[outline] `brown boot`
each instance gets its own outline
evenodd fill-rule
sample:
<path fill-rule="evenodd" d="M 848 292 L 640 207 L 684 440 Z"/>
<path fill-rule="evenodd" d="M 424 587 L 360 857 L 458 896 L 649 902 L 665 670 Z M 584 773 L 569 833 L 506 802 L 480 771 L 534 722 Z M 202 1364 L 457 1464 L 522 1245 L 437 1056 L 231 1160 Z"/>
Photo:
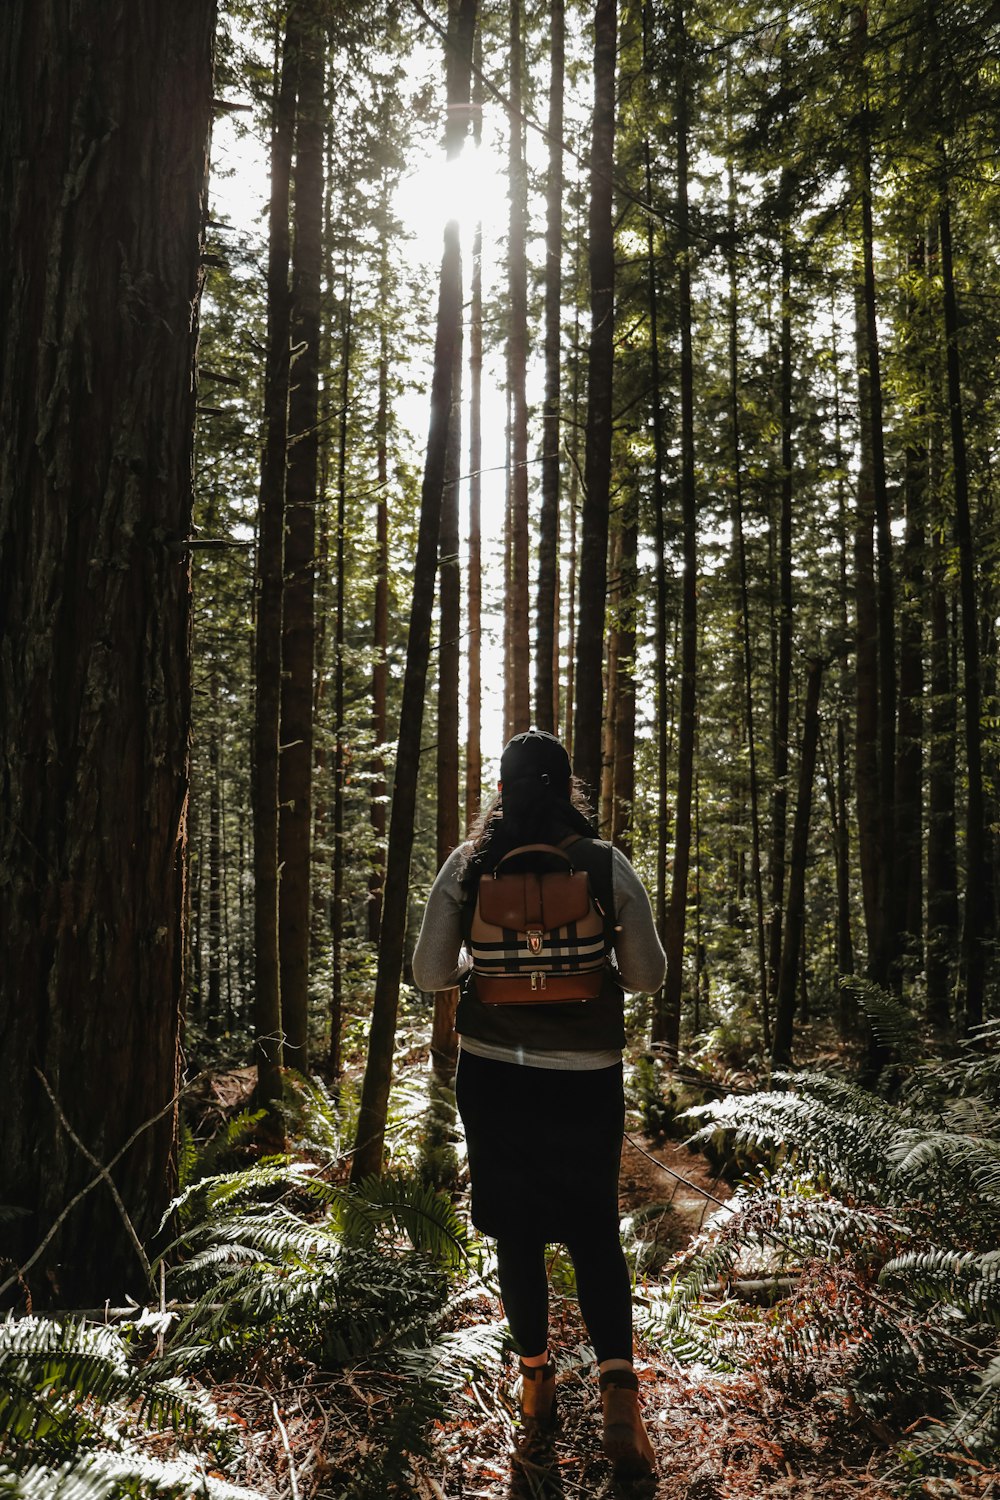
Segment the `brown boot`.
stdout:
<path fill-rule="evenodd" d="M 521 1421 L 526 1431 L 550 1432 L 556 1424 L 555 1364 L 550 1358 L 544 1366 L 529 1366 L 519 1360 L 521 1379 L 520 1408 Z"/>
<path fill-rule="evenodd" d="M 612 1462 L 615 1478 L 638 1478 L 650 1476 L 655 1470 L 655 1454 L 643 1424 L 638 1401 L 638 1380 L 633 1370 L 613 1369 L 600 1374 L 604 1427 L 603 1444 L 604 1452 Z"/>

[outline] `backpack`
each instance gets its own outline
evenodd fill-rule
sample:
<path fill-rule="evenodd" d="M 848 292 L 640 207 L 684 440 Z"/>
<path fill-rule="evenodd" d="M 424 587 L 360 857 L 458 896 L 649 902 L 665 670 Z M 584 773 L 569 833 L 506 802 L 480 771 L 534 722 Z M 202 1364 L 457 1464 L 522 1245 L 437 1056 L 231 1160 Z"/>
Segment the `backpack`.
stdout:
<path fill-rule="evenodd" d="M 529 844 L 516 847 L 503 857 L 492 872 L 481 876 L 471 916 L 468 943 L 478 998 L 487 1005 L 543 1004 L 594 999 L 601 993 L 608 958 L 608 918 L 594 895 L 586 869 L 576 869 L 566 850 L 550 844 Z M 522 856 L 529 856 L 529 867 L 525 868 Z M 551 869 L 553 862 L 566 868 Z"/>

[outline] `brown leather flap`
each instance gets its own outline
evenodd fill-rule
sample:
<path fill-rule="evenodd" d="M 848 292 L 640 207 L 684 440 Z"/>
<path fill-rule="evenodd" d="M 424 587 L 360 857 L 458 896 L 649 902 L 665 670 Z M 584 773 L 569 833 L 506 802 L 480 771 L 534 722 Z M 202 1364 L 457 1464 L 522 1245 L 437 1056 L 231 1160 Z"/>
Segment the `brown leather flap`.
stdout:
<path fill-rule="evenodd" d="M 544 974 L 545 987 L 531 988 L 531 976 L 527 974 L 520 976 L 485 976 L 478 973 L 475 977 L 476 993 L 485 1005 L 509 1005 L 514 1004 L 535 1005 L 554 1004 L 595 999 L 600 995 L 604 979 L 603 968 L 592 972 L 573 975 Z"/>
<path fill-rule="evenodd" d="M 498 927 L 523 932 L 536 927 L 548 931 L 584 920 L 590 908 L 588 878 L 585 871 L 543 874 L 527 873 L 482 878 L 479 888 L 479 911 L 484 921 Z"/>

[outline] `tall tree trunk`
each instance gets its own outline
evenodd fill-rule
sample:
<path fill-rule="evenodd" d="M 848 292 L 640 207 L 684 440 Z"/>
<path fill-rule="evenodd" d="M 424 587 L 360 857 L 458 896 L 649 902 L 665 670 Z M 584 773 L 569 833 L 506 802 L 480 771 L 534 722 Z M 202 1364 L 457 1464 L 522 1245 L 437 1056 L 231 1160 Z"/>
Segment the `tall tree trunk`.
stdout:
<path fill-rule="evenodd" d="M 901 564 L 902 592 L 900 613 L 899 694 L 895 806 L 895 868 L 893 924 L 899 946 L 899 955 L 909 970 L 921 971 L 923 890 L 922 869 L 923 828 L 923 702 L 924 692 L 923 627 L 925 520 L 927 473 L 926 412 L 921 404 L 912 417 L 915 427 L 906 441 L 904 471 L 905 531 Z M 909 269 L 912 279 L 925 275 L 923 238 L 910 252 Z M 915 299 L 910 295 L 906 312 L 910 322 L 916 315 Z"/>
<path fill-rule="evenodd" d="M 934 1026 L 945 1027 L 953 1015 L 951 997 L 958 946 L 959 914 L 957 867 L 955 743 L 957 735 L 957 700 L 952 670 L 953 636 L 948 587 L 951 548 L 947 540 L 950 519 L 942 492 L 943 433 L 937 420 L 933 421 L 930 434 L 929 481 L 933 507 L 931 528 L 930 585 L 928 596 L 930 704 L 929 709 L 927 871 L 927 1018 Z M 936 272 L 937 242 L 935 233 L 928 243 L 930 271 Z"/>
<path fill-rule="evenodd" d="M 312 9 L 303 13 L 299 63 L 299 90 L 294 177 L 294 239 L 292 273 L 292 339 L 297 352 L 290 374 L 288 463 L 286 495 L 279 774 L 279 937 L 281 1008 L 286 1062 L 305 1072 L 309 1063 L 308 1022 L 312 801 L 315 610 L 314 595 L 318 447 L 318 411 L 323 194 L 323 120 L 325 65 L 325 31 Z"/>
<path fill-rule="evenodd" d="M 380 236 L 378 397 L 376 421 L 377 470 L 375 580 L 373 611 L 372 732 L 374 751 L 370 764 L 371 783 L 370 816 L 373 838 L 373 848 L 368 890 L 368 937 L 373 946 L 379 943 L 385 870 L 386 803 L 387 789 L 385 758 L 382 748 L 387 741 L 389 556 L 388 465 L 390 338 L 388 307 L 390 279 L 389 262 L 389 183 L 384 179 Z"/>
<path fill-rule="evenodd" d="M 894 850 L 896 670 L 894 584 L 890 519 L 884 448 L 881 366 L 876 315 L 874 267 L 870 150 L 866 132 L 862 144 L 861 201 L 864 339 L 866 374 L 867 423 L 869 435 L 877 559 L 876 592 L 878 658 L 877 733 L 879 855 L 876 876 L 876 923 L 873 946 L 869 949 L 868 976 L 884 987 L 895 977 L 896 945 L 893 928 Z"/>
<path fill-rule="evenodd" d="M 735 546 L 740 606 L 740 634 L 745 718 L 749 761 L 749 794 L 751 821 L 751 857 L 758 970 L 759 999 L 764 1046 L 770 1048 L 770 1014 L 761 852 L 760 799 L 753 692 L 753 669 L 748 577 L 744 523 L 743 476 L 739 390 L 738 289 L 736 255 L 736 190 L 732 156 L 730 151 L 727 156 L 729 248 L 728 255 L 728 344 L 732 479 L 733 489 L 733 533 Z M 727 64 L 726 85 L 727 109 L 727 137 L 732 137 L 730 97 L 731 79 Z"/>
<path fill-rule="evenodd" d="M 278 928 L 278 765 L 285 486 L 287 452 L 290 339 L 289 230 L 290 180 L 295 121 L 298 57 L 297 18 L 293 7 L 286 27 L 272 129 L 267 274 L 267 349 L 264 384 L 264 443 L 261 474 L 257 551 L 257 599 L 255 649 L 254 755 L 252 769 L 254 840 L 254 1018 L 257 1103 L 266 1107 L 281 1096 L 282 1036 Z M 272 1125 L 281 1129 L 274 1115 Z"/>
<path fill-rule="evenodd" d="M 855 731 L 855 783 L 859 860 L 870 974 L 878 946 L 879 864 L 881 845 L 881 820 L 879 804 L 879 728 L 878 621 L 876 604 L 874 531 L 875 513 L 871 434 L 871 406 L 868 389 L 869 369 L 863 279 L 856 282 L 856 334 L 860 453 L 854 533 L 854 562 L 856 686 Z"/>
<path fill-rule="evenodd" d="M 456 344 L 462 312 L 462 273 L 459 225 L 453 219 L 445 227 L 431 393 L 431 414 L 423 480 L 411 610 L 390 823 L 382 936 L 351 1178 L 354 1183 L 381 1169 L 404 947 L 424 700 L 429 654 L 442 497 L 445 483 Z M 477 9 L 476 0 L 452 0 L 449 18 L 447 101 L 452 107 L 468 101 L 473 38 Z M 467 126 L 459 110 L 451 108 L 446 129 L 446 151 L 451 159 L 459 154 Z"/>
<path fill-rule="evenodd" d="M 677 791 L 672 882 L 666 922 L 666 974 L 663 997 L 667 1033 L 662 1039 L 671 1054 L 676 1055 L 679 1043 L 692 819 L 692 804 L 696 724 L 697 652 L 697 504 L 695 478 L 691 280 L 688 192 L 688 97 L 686 29 L 682 0 L 675 0 L 676 60 L 677 208 L 680 349 L 681 495 L 683 568 L 681 642 L 681 683 L 677 767 Z"/>
<path fill-rule="evenodd" d="M 461 604 L 459 541 L 459 497 L 462 439 L 461 416 L 463 341 L 460 326 L 455 341 L 452 401 L 439 540 L 438 588 L 439 592 L 438 713 L 436 765 L 436 852 L 439 867 L 459 843 L 459 707 Z M 446 1082 L 452 1077 L 457 1063 L 458 1039 L 454 1027 L 459 991 L 454 988 L 435 994 L 431 1044 L 432 1065 L 439 1078 Z"/>
<path fill-rule="evenodd" d="M 659 345 L 659 304 L 656 269 L 656 246 L 652 215 L 646 221 L 647 294 L 650 335 L 650 411 L 653 447 L 652 495 L 654 528 L 655 617 L 654 632 L 655 678 L 655 716 L 657 747 L 655 919 L 661 942 L 666 940 L 668 787 L 667 724 L 669 693 L 667 669 L 667 576 L 664 474 L 665 452 Z M 651 1041 L 662 1041 L 667 1034 L 662 987 L 654 1001 Z M 651 49 L 652 5 L 646 4 L 643 13 L 644 64 L 650 67 Z M 653 189 L 650 140 L 646 137 L 643 144 L 646 198 L 651 202 Z"/>
<path fill-rule="evenodd" d="M 771 881 L 770 885 L 769 990 L 776 991 L 783 940 L 783 916 L 786 861 L 792 635 L 793 631 L 792 527 L 793 474 L 792 391 L 791 231 L 787 211 L 781 222 L 780 275 L 780 374 L 779 378 L 780 434 L 780 500 L 777 554 L 779 602 L 777 625 L 777 668 L 772 759 L 773 768 Z M 787 204 L 789 191 L 786 172 L 783 176 L 782 201 Z M 786 64 L 782 59 L 783 77 Z"/>
<path fill-rule="evenodd" d="M 615 730 L 613 764 L 611 839 L 627 856 L 631 851 L 635 786 L 636 683 L 635 670 L 636 644 L 636 616 L 638 604 L 638 495 L 633 491 L 627 498 L 622 517 L 619 571 L 619 611 Z"/>
<path fill-rule="evenodd" d="M 207 1028 L 210 1035 L 217 1037 L 222 1029 L 222 964 L 223 960 L 222 845 L 221 757 L 219 711 L 220 692 L 218 667 L 214 662 L 210 671 L 209 690 L 212 720 L 209 730 L 209 822 L 208 878 L 208 947 Z"/>
<path fill-rule="evenodd" d="M 469 374 L 469 516 L 467 590 L 467 665 L 465 799 L 466 828 L 471 828 L 479 812 L 483 788 L 481 740 L 482 713 L 481 692 L 482 637 L 481 630 L 482 584 L 481 546 L 482 476 L 482 390 L 483 344 L 482 222 L 476 224 L 472 249 Z M 483 95 L 481 32 L 476 32 L 476 64 L 472 91 L 473 105 L 473 137 L 477 148 L 481 142 L 482 128 L 481 108 Z"/>
<path fill-rule="evenodd" d="M 848 1037 L 857 1006 L 844 980 L 854 973 L 851 889 L 850 836 L 848 809 L 848 702 L 850 690 L 849 666 L 845 651 L 840 660 L 839 700 L 836 729 L 836 763 L 832 810 L 834 830 L 837 902 L 836 935 L 836 964 L 839 983 L 838 1027 L 843 1038 Z M 849 533 L 845 476 L 846 466 L 843 449 L 840 368 L 837 341 L 838 325 L 834 306 L 831 320 L 834 375 L 834 459 L 837 476 L 838 594 L 838 621 L 842 642 L 847 643 L 850 634 L 847 550 Z"/>
<path fill-rule="evenodd" d="M 558 548 L 560 477 L 561 331 L 562 290 L 563 104 L 565 61 L 565 0 L 551 0 L 550 82 L 548 124 L 549 153 L 546 198 L 545 334 L 544 341 L 545 381 L 541 476 L 542 494 L 538 549 L 537 614 L 535 649 L 535 723 L 539 728 L 554 732 L 558 716 Z"/>
<path fill-rule="evenodd" d="M 796 985 L 799 974 L 803 941 L 805 909 L 805 884 L 812 792 L 815 771 L 819 724 L 819 704 L 822 681 L 822 663 L 815 659 L 808 662 L 802 745 L 789 877 L 787 913 L 775 1005 L 772 1063 L 776 1066 L 787 1064 L 791 1058 Z"/>
<path fill-rule="evenodd" d="M 966 1031 L 982 1022 L 986 965 L 988 869 L 982 763 L 982 690 L 977 611 L 974 546 L 971 521 L 959 347 L 959 315 L 954 273 L 948 167 L 942 142 L 939 228 L 947 381 L 955 513 L 954 533 L 959 555 L 965 744 L 967 773 L 965 903 L 962 937 L 962 960 L 965 996 L 963 1021 Z"/>
<path fill-rule="evenodd" d="M 345 832 L 346 733 L 345 716 L 345 652 L 347 609 L 346 588 L 346 540 L 347 462 L 353 332 L 353 287 L 349 279 L 345 288 L 341 317 L 341 357 L 340 418 L 338 444 L 336 531 L 335 538 L 335 578 L 336 586 L 334 664 L 334 738 L 333 883 L 331 910 L 332 975 L 329 1008 L 329 1039 L 328 1065 L 330 1076 L 336 1080 L 341 1074 L 341 1040 L 343 1025 L 343 1001 L 346 861 Z"/>
<path fill-rule="evenodd" d="M 605 682 L 599 809 L 599 826 L 603 838 L 610 838 L 614 819 L 614 764 L 619 682 L 618 668 L 620 640 L 619 630 L 621 546 L 621 526 L 615 523 L 609 538 L 609 573 L 607 591 L 607 635 L 604 676 Z"/>
<path fill-rule="evenodd" d="M 575 771 L 593 796 L 600 790 L 604 649 L 613 408 L 614 300 L 613 174 L 617 21 L 616 0 L 596 0 L 594 27 L 594 107 L 591 159 L 589 237 L 591 320 L 588 378 L 584 490 L 580 556 L 574 751 Z"/>
<path fill-rule="evenodd" d="M 524 64 L 520 0 L 510 0 L 510 138 L 509 161 L 510 197 L 508 248 L 508 389 L 511 401 L 511 426 L 510 585 L 506 598 L 509 620 L 511 665 L 509 719 L 512 734 L 531 727 L 529 620 L 529 552 L 527 364 L 527 181 L 521 112 L 521 81 Z"/>
<path fill-rule="evenodd" d="M 136 0 L 124 25 L 109 25 L 105 5 L 83 0 L 68 13 L 25 0 L 7 0 L 0 17 L 0 328 L 0 765 L 0 1081 L 0 1201 L 21 1213 L 4 1221 L 2 1293 L 74 1308 L 149 1296 L 149 1276 L 104 1180 L 64 1221 L 28 1271 L 16 1271 L 96 1174 L 91 1157 L 107 1166 L 139 1241 L 149 1244 L 176 1184 L 174 1136 L 184 982 L 184 873 L 190 721 L 190 567 L 196 334 L 212 83 L 213 3 L 201 0 L 177 7 Z M 83 1145 L 72 1142 L 58 1109 Z"/>

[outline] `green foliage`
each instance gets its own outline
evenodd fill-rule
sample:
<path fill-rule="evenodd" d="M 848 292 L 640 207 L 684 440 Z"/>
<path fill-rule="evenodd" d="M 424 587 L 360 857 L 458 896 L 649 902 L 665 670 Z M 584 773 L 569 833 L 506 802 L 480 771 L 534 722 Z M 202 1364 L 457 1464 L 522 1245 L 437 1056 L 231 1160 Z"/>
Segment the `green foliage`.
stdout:
<path fill-rule="evenodd" d="M 0 1494 L 24 1500 L 110 1500 L 120 1498 L 182 1500 L 201 1495 L 207 1500 L 257 1500 L 257 1493 L 224 1481 L 217 1472 L 230 1447 L 235 1430 L 198 1386 L 166 1373 L 154 1363 L 142 1366 L 132 1347 L 141 1333 L 149 1331 L 148 1320 L 115 1328 L 89 1325 L 81 1321 L 9 1316 L 0 1327 Z M 205 1471 L 206 1448 L 215 1474 Z"/>
<path fill-rule="evenodd" d="M 766 1155 L 772 1167 L 746 1180 L 685 1258 L 660 1317 L 668 1336 L 690 1326 L 696 1305 L 710 1286 L 718 1296 L 737 1274 L 771 1279 L 792 1273 L 798 1287 L 753 1337 L 722 1322 L 715 1329 L 729 1358 L 764 1353 L 798 1381 L 814 1361 L 834 1356 L 856 1403 L 874 1420 L 902 1430 L 931 1417 L 907 1450 L 937 1464 L 957 1445 L 979 1455 L 992 1453 L 1000 1425 L 997 1337 L 1000 1315 L 1000 1137 L 995 1110 L 996 1056 L 984 1055 L 982 1035 L 953 1061 L 914 1064 L 894 1103 L 827 1074 L 800 1072 L 776 1077 L 784 1088 L 720 1100 L 689 1111 L 699 1125 L 696 1141 L 723 1129 L 738 1143 Z M 898 1047 L 910 1034 L 880 995 L 862 997 L 885 1022 L 880 1038 Z M 964 1112 L 953 1109 L 957 1098 L 974 1081 L 979 1093 Z M 977 1128 L 956 1128 L 960 1118 Z"/>

